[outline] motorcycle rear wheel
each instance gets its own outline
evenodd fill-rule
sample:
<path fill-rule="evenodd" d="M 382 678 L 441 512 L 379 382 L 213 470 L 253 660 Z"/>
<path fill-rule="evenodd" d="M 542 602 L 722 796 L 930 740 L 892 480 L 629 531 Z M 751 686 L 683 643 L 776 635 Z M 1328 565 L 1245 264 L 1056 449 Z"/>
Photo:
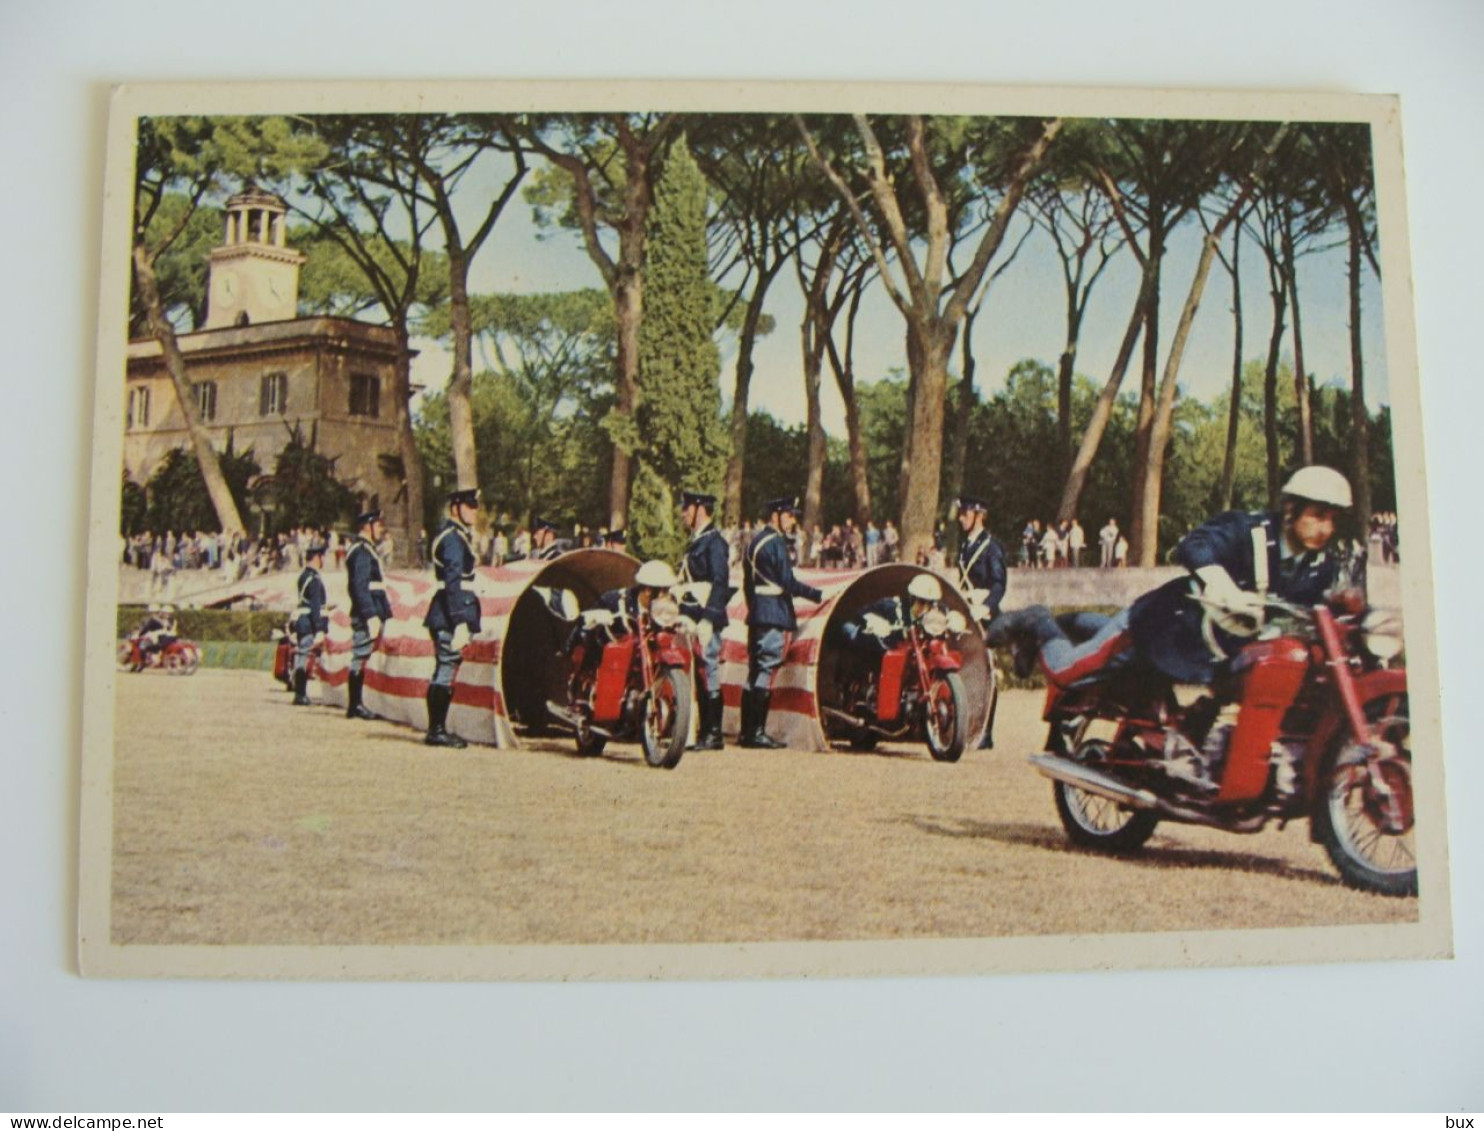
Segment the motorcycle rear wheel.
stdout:
<path fill-rule="evenodd" d="M 1313 821 L 1314 832 L 1347 886 L 1390 896 L 1416 896 L 1418 888 L 1414 838 L 1415 816 L 1413 802 L 1408 701 L 1405 695 L 1383 695 L 1364 704 L 1365 718 L 1375 726 L 1380 738 L 1393 746 L 1396 752 L 1373 767 L 1389 797 L 1377 787 L 1363 748 L 1343 737 L 1321 762 Z"/>
<path fill-rule="evenodd" d="M 1126 854 L 1136 851 L 1146 843 L 1158 825 L 1158 817 L 1149 811 L 1129 808 L 1115 801 L 1058 781 L 1053 783 L 1054 800 L 1063 828 L 1072 842 L 1081 847 L 1112 854 Z M 1078 746 L 1073 761 L 1094 766 L 1105 759 L 1108 744 L 1093 739 Z"/>
<path fill-rule="evenodd" d="M 689 733 L 692 697 L 689 679 L 683 670 L 668 668 L 660 672 L 644 704 L 640 728 L 641 746 L 647 763 L 655 768 L 673 769 L 678 765 L 684 752 Z"/>
<path fill-rule="evenodd" d="M 925 707 L 925 733 L 930 754 L 935 761 L 953 763 L 959 760 L 965 748 L 964 722 L 966 717 L 966 696 L 961 677 L 956 672 L 950 672 L 931 682 Z"/>

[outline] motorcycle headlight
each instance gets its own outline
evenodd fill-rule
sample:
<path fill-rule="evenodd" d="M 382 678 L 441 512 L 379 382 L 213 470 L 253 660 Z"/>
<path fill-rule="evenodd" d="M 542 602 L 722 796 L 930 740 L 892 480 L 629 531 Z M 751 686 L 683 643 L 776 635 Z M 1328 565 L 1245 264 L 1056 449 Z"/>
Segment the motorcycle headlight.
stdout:
<path fill-rule="evenodd" d="M 946 631 L 949 625 L 948 615 L 940 609 L 933 608 L 923 614 L 920 621 L 923 631 L 930 636 L 940 636 Z"/>
<path fill-rule="evenodd" d="M 651 603 L 649 611 L 650 618 L 659 626 L 667 629 L 675 626 L 680 618 L 679 606 L 673 599 L 667 596 L 657 596 Z"/>
<path fill-rule="evenodd" d="M 1381 614 L 1373 612 L 1368 614 L 1362 624 L 1362 639 L 1368 652 L 1382 662 L 1388 662 L 1401 654 L 1404 648 L 1404 641 L 1396 621 Z"/>

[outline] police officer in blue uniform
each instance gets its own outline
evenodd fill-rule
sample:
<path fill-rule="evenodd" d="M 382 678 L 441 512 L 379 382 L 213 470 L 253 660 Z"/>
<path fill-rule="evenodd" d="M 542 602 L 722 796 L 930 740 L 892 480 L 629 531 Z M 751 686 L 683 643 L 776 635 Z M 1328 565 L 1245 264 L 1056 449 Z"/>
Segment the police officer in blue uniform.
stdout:
<path fill-rule="evenodd" d="M 729 587 L 729 549 L 726 539 L 713 523 L 716 500 L 715 495 L 683 490 L 681 498 L 681 514 L 685 527 L 693 533 L 680 570 L 680 584 L 686 597 L 681 604 L 681 613 L 696 622 L 701 640 L 701 669 L 704 679 L 697 687 L 700 719 L 697 740 L 689 749 L 706 751 L 723 749 L 722 717 L 723 707 L 720 665 L 723 632 L 727 624 L 727 605 L 731 591 Z"/>
<path fill-rule="evenodd" d="M 986 641 L 996 647 L 1026 638 L 1038 645 L 1042 667 L 1055 683 L 1065 686 L 1111 665 L 1127 663 L 1138 655 L 1177 683 L 1209 684 L 1225 664 L 1260 628 L 1265 610 L 1264 595 L 1272 594 L 1291 603 L 1309 606 L 1319 603 L 1340 577 L 1339 558 L 1327 547 L 1333 536 L 1336 511 L 1352 506 L 1350 485 L 1343 475 L 1328 467 L 1308 466 L 1295 473 L 1283 487 L 1281 512 L 1227 512 L 1216 516 L 1184 537 L 1173 555 L 1190 573 L 1141 596 L 1132 606 L 1117 613 L 1084 643 L 1074 645 L 1044 606 L 1035 606 L 997 618 Z"/>
<path fill-rule="evenodd" d="M 533 520 L 532 542 L 533 548 L 530 556 L 534 560 L 551 560 L 572 549 L 574 543 L 569 539 L 561 539 L 557 537 L 558 529 L 556 524 L 548 519 L 538 517 Z"/>
<path fill-rule="evenodd" d="M 345 559 L 353 641 L 352 656 L 349 672 L 347 718 L 372 719 L 377 717 L 362 704 L 365 665 L 391 618 L 391 611 L 384 575 L 384 565 L 378 547 L 386 532 L 382 511 L 376 508 L 357 517 L 357 537 L 348 550 Z"/>
<path fill-rule="evenodd" d="M 293 665 L 294 706 L 310 705 L 307 695 L 308 661 L 312 650 L 324 641 L 328 631 L 329 622 L 324 610 L 327 598 L 324 584 L 320 574 L 326 551 L 325 544 L 317 543 L 307 548 L 306 564 L 297 581 L 298 604 L 295 609 L 292 627 L 295 639 L 295 653 Z"/>
<path fill-rule="evenodd" d="M 744 591 L 748 606 L 748 674 L 743 693 L 740 745 L 746 748 L 780 749 L 783 745 L 766 734 L 773 676 L 784 660 L 788 635 L 798 629 L 793 599 L 798 596 L 817 603 L 822 600 L 822 592 L 794 578 L 787 538 L 796 529 L 801 508 L 796 497 L 772 499 L 767 505 L 768 523 L 751 541 L 743 561 Z"/>
<path fill-rule="evenodd" d="M 990 621 L 999 615 L 1001 603 L 1007 588 L 1007 562 L 1003 546 L 988 530 L 986 524 L 987 505 L 981 498 L 965 495 L 958 498 L 958 520 L 962 534 L 958 555 L 959 587 L 968 600 L 973 614 L 983 632 L 987 632 Z M 993 748 L 993 730 L 998 704 L 998 689 L 997 685 L 979 748 L 987 750 Z"/>
<path fill-rule="evenodd" d="M 476 557 L 472 544 L 471 527 L 477 515 L 480 494 L 476 488 L 452 491 L 448 497 L 448 515 L 434 539 L 430 552 L 438 584 L 424 621 L 435 646 L 436 667 L 426 695 L 429 725 L 425 743 L 430 746 L 464 748 L 465 741 L 445 729 L 456 672 L 462 660 L 462 649 L 481 626 L 479 598 L 468 586 L 475 579 Z"/>

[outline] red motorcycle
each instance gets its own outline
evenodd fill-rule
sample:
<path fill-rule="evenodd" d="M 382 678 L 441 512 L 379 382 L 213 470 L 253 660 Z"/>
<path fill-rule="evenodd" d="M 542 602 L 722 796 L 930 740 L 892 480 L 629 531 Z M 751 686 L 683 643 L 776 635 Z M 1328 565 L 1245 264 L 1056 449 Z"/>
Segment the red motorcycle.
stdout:
<path fill-rule="evenodd" d="M 1137 663 L 1048 692 L 1044 717 L 1050 726 L 1046 752 L 1029 759 L 1053 783 L 1056 808 L 1069 838 L 1078 845 L 1117 854 L 1142 847 L 1162 819 L 1253 834 L 1272 822 L 1309 818 L 1311 838 L 1323 846 L 1346 885 L 1393 896 L 1417 893 L 1408 693 L 1398 624 L 1367 610 L 1355 591 L 1308 610 L 1268 597 L 1269 616 L 1263 632 L 1236 655 L 1211 691 L 1182 706 L 1168 679 Z"/>
<path fill-rule="evenodd" d="M 594 608 L 582 613 L 583 637 L 570 651 L 567 704 L 548 701 L 547 710 L 558 724 L 574 731 L 578 752 L 591 757 L 601 753 L 609 740 L 639 741 L 648 765 L 672 770 L 681 760 L 689 734 L 692 696 L 689 672 L 690 648 L 677 602 L 667 596 L 657 596 L 635 621 L 627 615 Z"/>
<path fill-rule="evenodd" d="M 201 654 L 198 645 L 192 641 L 176 637 L 162 648 L 146 651 L 144 637 L 136 633 L 119 642 L 116 660 L 118 671 L 139 671 L 149 669 L 159 669 L 173 675 L 193 675 L 201 664 Z"/>
<path fill-rule="evenodd" d="M 288 631 L 274 629 L 273 634 L 275 645 L 273 675 L 274 679 L 283 684 L 289 692 L 293 692 L 293 665 L 295 649 L 294 637 Z M 311 650 L 306 665 L 309 681 L 317 679 L 319 675 L 322 646 L 317 646 Z"/>
<path fill-rule="evenodd" d="M 853 749 L 871 750 L 883 739 L 925 741 L 934 761 L 958 762 L 966 746 L 966 694 L 960 673 L 963 655 L 949 642 L 968 628 L 961 614 L 933 608 L 909 623 L 902 641 L 886 649 L 879 662 L 845 677 L 839 706 L 822 705 L 822 712 L 840 726 Z"/>

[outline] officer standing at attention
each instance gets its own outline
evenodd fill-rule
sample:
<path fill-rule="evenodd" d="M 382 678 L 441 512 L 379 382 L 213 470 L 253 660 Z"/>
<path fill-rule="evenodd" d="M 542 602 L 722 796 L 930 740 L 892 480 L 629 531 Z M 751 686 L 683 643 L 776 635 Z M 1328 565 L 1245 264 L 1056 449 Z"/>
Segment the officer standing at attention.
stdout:
<path fill-rule="evenodd" d="M 783 745 L 766 734 L 773 675 L 783 661 L 788 643 L 787 636 L 798 628 L 792 598 L 801 597 L 817 603 L 822 600 L 822 592 L 794 578 L 786 536 L 796 530 L 800 509 L 797 497 L 783 497 L 767 503 L 768 522 L 751 541 L 743 562 L 744 590 L 748 606 L 748 674 L 743 693 L 740 745 L 746 748 L 780 749 Z"/>
<path fill-rule="evenodd" d="M 958 519 L 962 533 L 958 558 L 959 584 L 982 631 L 987 632 L 990 621 L 1000 613 L 1000 608 L 1007 586 L 1007 564 L 1003 547 L 985 527 L 987 504 L 981 499 L 970 496 L 961 496 L 958 501 Z M 980 749 L 993 748 L 992 735 L 998 696 L 997 690 L 991 705 Z"/>
<path fill-rule="evenodd" d="M 349 675 L 347 718 L 372 719 L 377 716 L 363 706 L 364 667 L 392 614 L 386 590 L 383 565 L 377 545 L 385 536 L 386 529 L 382 512 L 377 509 L 362 513 L 357 520 L 358 535 L 345 556 L 346 562 L 353 644 Z"/>
<path fill-rule="evenodd" d="M 548 519 L 536 518 L 533 522 L 533 548 L 531 558 L 537 560 L 551 560 L 572 549 L 574 544 L 570 539 L 557 539 L 557 525 Z"/>
<path fill-rule="evenodd" d="M 681 497 L 681 516 L 686 527 L 692 534 L 680 572 L 683 598 L 681 612 L 696 621 L 701 639 L 701 667 L 704 673 L 704 687 L 698 687 L 700 717 L 697 740 L 689 749 L 706 751 L 723 749 L 722 717 L 723 709 L 720 664 L 723 632 L 727 623 L 727 603 L 729 596 L 729 548 L 725 538 L 712 522 L 716 501 L 716 496 L 684 490 Z"/>
<path fill-rule="evenodd" d="M 462 660 L 462 650 L 481 625 L 478 596 L 466 587 L 475 577 L 476 560 L 470 528 L 476 517 L 480 494 L 476 488 L 452 491 L 448 497 L 448 515 L 434 539 L 430 553 L 438 584 L 424 621 L 435 645 L 436 667 L 426 695 L 429 725 L 425 743 L 430 746 L 464 748 L 468 743 L 445 729 L 456 672 Z"/>
<path fill-rule="evenodd" d="M 298 604 L 295 610 L 293 628 L 296 645 L 293 669 L 294 698 L 293 706 L 310 705 L 307 695 L 308 661 L 311 651 L 325 640 L 329 625 L 328 618 L 324 611 L 327 597 L 325 587 L 319 572 L 323 565 L 326 548 L 324 544 L 316 542 L 306 550 L 306 564 L 297 581 Z"/>

